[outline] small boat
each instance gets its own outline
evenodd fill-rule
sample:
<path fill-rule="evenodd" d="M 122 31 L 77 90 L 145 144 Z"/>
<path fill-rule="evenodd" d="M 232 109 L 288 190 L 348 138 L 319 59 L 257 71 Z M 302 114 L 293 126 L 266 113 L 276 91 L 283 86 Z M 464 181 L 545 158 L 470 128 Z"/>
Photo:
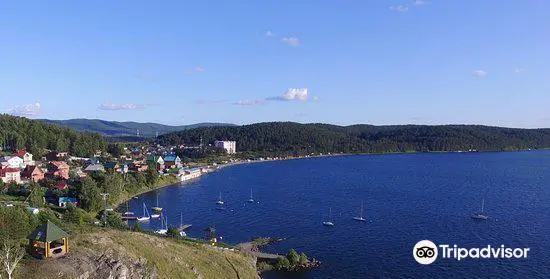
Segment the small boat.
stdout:
<path fill-rule="evenodd" d="M 363 202 L 362 200 L 360 212 L 360 216 L 358 217 L 354 217 L 353 219 L 357 221 L 364 222 L 367 220 L 363 217 Z"/>
<path fill-rule="evenodd" d="M 161 218 L 161 229 L 156 230 L 155 233 L 162 235 L 166 235 L 168 231 L 167 218 L 165 215 L 164 218 Z"/>
<path fill-rule="evenodd" d="M 163 208 L 159 206 L 159 203 L 158 194 L 157 192 L 156 199 L 156 206 L 151 208 L 155 211 L 162 211 L 163 209 Z"/>
<path fill-rule="evenodd" d="M 333 227 L 334 225 L 334 224 L 332 220 L 332 215 L 331 208 L 329 208 L 329 217 L 328 221 L 326 221 L 322 223 L 324 226 Z"/>
<path fill-rule="evenodd" d="M 145 204 L 144 202 L 143 204 L 143 216 L 138 217 L 136 220 L 140 222 L 142 222 L 149 221 L 151 217 L 149 214 L 149 213 Z"/>
<path fill-rule="evenodd" d="M 484 214 L 484 198 L 482 201 L 481 212 L 479 213 L 474 214 L 472 217 L 473 219 L 480 220 L 487 220 L 488 218 L 488 216 Z"/>
<path fill-rule="evenodd" d="M 254 201 L 252 193 L 252 188 L 250 191 L 250 198 L 246 201 L 249 203 L 254 203 Z"/>
<path fill-rule="evenodd" d="M 223 202 L 222 197 L 221 192 L 220 192 L 218 201 L 216 203 L 219 205 L 224 205 L 224 200 Z"/>
<path fill-rule="evenodd" d="M 182 220 L 182 213 L 180 213 L 180 220 L 179 235 L 182 237 L 187 237 L 185 230 L 191 227 L 191 225 L 189 224 L 184 225 Z"/>

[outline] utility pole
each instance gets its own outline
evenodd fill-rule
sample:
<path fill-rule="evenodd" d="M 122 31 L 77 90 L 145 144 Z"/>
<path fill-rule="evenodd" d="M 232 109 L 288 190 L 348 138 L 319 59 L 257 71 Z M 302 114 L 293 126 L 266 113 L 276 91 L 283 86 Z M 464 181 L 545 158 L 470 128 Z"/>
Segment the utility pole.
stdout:
<path fill-rule="evenodd" d="M 107 227 L 107 196 L 109 196 L 109 193 L 102 193 L 100 194 L 103 198 L 104 202 L 104 204 L 103 219 L 104 227 Z"/>

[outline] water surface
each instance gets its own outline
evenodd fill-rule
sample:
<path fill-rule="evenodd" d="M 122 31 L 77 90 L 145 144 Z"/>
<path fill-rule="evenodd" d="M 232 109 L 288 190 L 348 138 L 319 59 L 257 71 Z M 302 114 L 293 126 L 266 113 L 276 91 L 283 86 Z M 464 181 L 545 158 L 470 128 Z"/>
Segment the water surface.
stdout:
<path fill-rule="evenodd" d="M 305 159 L 233 166 L 205 176 L 195 182 L 185 186 L 175 185 L 142 195 L 139 200 L 129 202 L 133 211 L 140 212 L 142 201 L 152 207 L 156 202 L 156 193 L 171 225 L 179 225 L 181 212 L 185 223 L 194 224 L 189 234 L 194 237 L 203 237 L 203 229 L 214 225 L 223 241 L 234 244 L 246 241 L 255 236 L 285 237 L 284 241 L 267 248 L 266 251 L 283 253 L 292 248 L 323 261 L 322 267 L 309 273 L 289 274 L 266 274 L 266 278 L 521 278 L 550 278 L 550 152 L 545 151 L 498 153 L 460 153 L 348 156 Z M 467 260 L 463 261 L 439 260 L 428 266 L 421 266 L 412 258 L 412 247 L 422 239 L 429 239 L 438 244 L 456 244 L 465 248 L 505 245 L 509 247 L 530 247 L 529 258 L 521 260 Z M 486 223 L 473 220 L 469 217 L 480 208 L 483 198 L 489 219 Z M 216 211 L 216 201 L 221 191 L 228 210 Z M 365 223 L 354 221 L 353 217 L 359 215 L 361 200 L 365 205 Z M 323 227 L 321 223 L 327 219 L 331 208 L 334 228 Z M 158 228 L 161 222 L 155 220 L 141 226 L 147 228 Z M 251 188 L 257 203 L 247 204 Z"/>

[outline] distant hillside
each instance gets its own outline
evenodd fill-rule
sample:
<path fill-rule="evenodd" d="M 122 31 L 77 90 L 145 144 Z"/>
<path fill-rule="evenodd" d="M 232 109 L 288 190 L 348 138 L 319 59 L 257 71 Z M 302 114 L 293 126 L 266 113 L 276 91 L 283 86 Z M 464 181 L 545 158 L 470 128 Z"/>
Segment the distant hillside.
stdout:
<path fill-rule="evenodd" d="M 108 137 L 135 137 L 139 129 L 140 137 L 148 138 L 156 136 L 157 131 L 159 135 L 168 133 L 201 127 L 220 126 L 230 126 L 234 124 L 220 123 L 201 123 L 189 125 L 176 126 L 172 126 L 154 123 L 122 122 L 93 119 L 81 119 L 57 120 L 39 119 L 39 121 L 55 124 L 71 128 L 78 131 L 87 132 L 93 132 L 101 134 Z"/>
<path fill-rule="evenodd" d="M 102 136 L 96 133 L 84 133 L 75 131 L 69 128 L 28 119 L 23 117 L 18 117 L 4 114 L 0 114 L 0 150 L 12 151 L 24 148 L 38 157 L 43 155 L 44 149 L 63 151 L 67 151 L 76 156 L 89 156 L 93 154 L 98 150 L 105 150 L 106 143 Z"/>
<path fill-rule="evenodd" d="M 197 144 L 202 136 L 204 141 L 210 143 L 216 140 L 237 140 L 237 150 L 269 154 L 308 154 L 314 152 L 375 153 L 398 152 L 451 151 L 466 151 L 472 149 L 483 151 L 521 150 L 525 149 L 550 148 L 550 129 L 522 129 L 506 128 L 472 125 L 446 125 L 436 126 L 414 125 L 384 126 L 363 125 L 341 126 L 322 124 L 303 124 L 288 122 L 273 122 L 241 126 L 223 127 L 205 127 L 168 134 L 159 137 L 159 141 L 164 144 Z"/>

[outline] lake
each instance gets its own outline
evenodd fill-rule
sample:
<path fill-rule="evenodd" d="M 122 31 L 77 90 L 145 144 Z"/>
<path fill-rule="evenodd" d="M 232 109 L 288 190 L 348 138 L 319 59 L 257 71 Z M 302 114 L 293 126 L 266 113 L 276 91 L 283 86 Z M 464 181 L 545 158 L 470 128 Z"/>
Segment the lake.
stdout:
<path fill-rule="evenodd" d="M 155 205 L 157 195 L 170 224 L 179 225 L 181 212 L 184 223 L 194 224 L 188 234 L 193 237 L 202 237 L 204 228 L 214 225 L 224 242 L 233 244 L 248 241 L 255 236 L 283 237 L 284 241 L 268 247 L 264 251 L 284 253 L 293 248 L 323 262 L 321 267 L 310 272 L 288 274 L 282 273 L 265 274 L 265 278 L 529 278 L 550 278 L 550 151 L 530 151 L 524 152 L 481 153 L 431 153 L 386 155 L 345 156 L 278 161 L 232 166 L 204 176 L 195 182 L 185 185 L 175 185 L 141 195 L 139 199 L 130 201 L 131 210 L 141 215 L 143 201 L 150 207 Z M 440 258 L 430 265 L 420 265 L 413 258 L 413 246 L 424 238 L 439 244 L 457 245 L 466 248 L 506 245 L 513 248 L 531 248 L 527 259 L 468 259 L 460 261 Z M 490 218 L 486 221 L 475 221 L 470 216 L 479 209 L 485 200 L 485 212 Z M 220 192 L 228 210 L 218 211 L 215 203 Z M 351 219 L 359 214 L 363 200 L 366 222 L 362 223 Z M 143 229 L 160 228 L 160 221 L 155 220 L 141 225 Z M 329 207 L 335 227 L 324 227 L 321 223 L 329 218 Z M 246 203 L 252 188 L 255 204 Z"/>

